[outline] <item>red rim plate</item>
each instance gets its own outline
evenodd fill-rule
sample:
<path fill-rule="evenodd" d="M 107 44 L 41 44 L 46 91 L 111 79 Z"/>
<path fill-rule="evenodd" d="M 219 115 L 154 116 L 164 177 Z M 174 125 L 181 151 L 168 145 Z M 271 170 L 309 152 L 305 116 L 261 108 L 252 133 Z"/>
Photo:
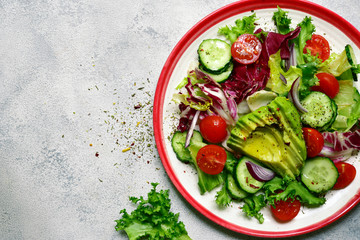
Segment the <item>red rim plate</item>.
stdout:
<path fill-rule="evenodd" d="M 303 12 L 319 18 L 329 23 L 340 30 L 358 47 L 360 47 L 360 32 L 347 21 L 337 14 L 317 4 L 302 0 L 264 0 L 260 1 L 248 0 L 244 0 L 230 4 L 215 11 L 204 18 L 200 21 L 185 34 L 172 51 L 164 65 L 157 86 L 154 101 L 153 122 L 155 139 L 158 151 L 164 167 L 169 177 L 177 189 L 190 204 L 207 218 L 220 225 L 231 230 L 245 234 L 262 237 L 286 237 L 299 235 L 311 232 L 321 228 L 337 220 L 353 208 L 360 200 L 360 192 L 358 191 L 347 203 L 331 216 L 315 224 L 294 230 L 281 232 L 264 231 L 251 229 L 239 226 L 220 218 L 205 208 L 193 198 L 181 183 L 174 172 L 169 162 L 164 140 L 165 138 L 163 131 L 163 121 L 164 99 L 171 75 L 175 67 L 182 55 L 195 39 L 196 39 L 203 33 L 216 24 L 226 19 L 242 13 L 248 12 L 252 10 L 273 9 L 279 5 L 283 8 L 291 9 Z"/>

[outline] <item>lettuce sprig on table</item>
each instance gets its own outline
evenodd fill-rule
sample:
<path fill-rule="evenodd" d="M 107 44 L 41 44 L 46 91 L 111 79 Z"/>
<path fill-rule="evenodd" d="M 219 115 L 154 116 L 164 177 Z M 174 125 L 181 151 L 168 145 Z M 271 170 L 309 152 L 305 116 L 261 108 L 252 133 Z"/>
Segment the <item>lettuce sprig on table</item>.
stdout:
<path fill-rule="evenodd" d="M 159 183 L 152 183 L 153 188 L 148 194 L 148 200 L 141 196 L 142 197 L 130 197 L 129 200 L 138 205 L 136 209 L 129 214 L 125 209 L 121 210 L 122 218 L 115 220 L 116 224 L 115 229 L 118 231 L 125 231 L 128 236 L 129 240 L 148 239 L 168 239 L 187 240 L 191 239 L 188 235 L 183 222 L 179 221 L 179 213 L 175 214 L 170 211 L 171 203 L 169 196 L 169 190 L 164 190 L 156 191 L 156 187 Z"/>

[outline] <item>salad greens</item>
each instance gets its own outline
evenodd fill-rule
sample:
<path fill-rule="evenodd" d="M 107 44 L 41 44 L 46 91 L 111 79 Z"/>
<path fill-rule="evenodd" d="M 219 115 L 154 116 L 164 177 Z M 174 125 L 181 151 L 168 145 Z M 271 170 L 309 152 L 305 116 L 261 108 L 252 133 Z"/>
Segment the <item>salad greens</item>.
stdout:
<path fill-rule="evenodd" d="M 262 223 L 264 222 L 264 218 L 262 213 L 259 211 L 266 206 L 267 206 L 267 204 L 265 200 L 265 195 L 261 194 L 259 195 L 252 195 L 243 199 L 244 203 L 244 204 L 241 208 L 244 213 L 249 217 L 254 217 L 260 222 L 258 223 Z"/>
<path fill-rule="evenodd" d="M 122 218 L 114 221 L 117 223 L 115 227 L 116 231 L 125 231 L 129 238 L 129 240 L 148 239 L 167 239 L 188 240 L 192 239 L 188 235 L 183 222 L 178 220 L 179 214 L 175 214 L 170 211 L 171 203 L 169 196 L 169 190 L 164 190 L 156 191 L 157 183 L 150 183 L 153 187 L 151 191 L 148 194 L 148 200 L 141 196 L 142 197 L 129 197 L 130 201 L 138 205 L 136 209 L 130 213 L 129 215 L 125 209 L 121 210 Z"/>
<path fill-rule="evenodd" d="M 218 205 L 224 207 L 229 206 L 229 205 L 232 201 L 232 199 L 227 190 L 225 185 L 224 183 L 220 191 L 218 191 L 215 197 L 215 200 Z"/>
<path fill-rule="evenodd" d="M 231 43 L 235 42 L 238 37 L 239 36 L 246 33 L 250 33 L 250 34 L 254 33 L 255 28 L 256 14 L 252 14 L 251 16 L 245 16 L 245 17 L 241 19 L 237 19 L 235 22 L 235 26 L 230 26 L 232 27 L 227 26 L 220 28 L 218 32 L 220 35 L 224 35 Z"/>
<path fill-rule="evenodd" d="M 309 95 L 311 91 L 310 89 L 311 87 L 316 85 L 319 80 L 317 79 L 315 75 L 318 70 L 318 66 L 319 62 L 318 59 L 313 58 L 312 57 L 313 61 L 309 61 L 306 63 L 298 65 L 298 67 L 302 72 L 302 83 L 300 86 L 299 95 L 300 93 L 300 99 L 304 99 L 307 95 Z"/>
<path fill-rule="evenodd" d="M 311 39 L 312 35 L 315 31 L 315 27 L 312 23 L 312 21 L 311 17 L 307 17 L 307 15 L 302 22 L 297 25 L 300 27 L 301 27 L 301 31 L 298 37 L 294 42 L 296 51 L 297 61 L 298 64 L 304 64 L 305 62 L 303 54 L 303 50 L 305 46 L 307 41 Z"/>
<path fill-rule="evenodd" d="M 303 73 L 301 69 L 295 66 L 290 66 L 288 70 L 286 71 L 282 68 L 281 63 L 282 65 L 282 60 L 279 52 L 276 53 L 270 56 L 269 61 L 270 73 L 270 77 L 267 83 L 266 88 L 270 89 L 274 92 L 280 95 L 285 96 L 288 94 L 293 83 L 297 78 L 302 76 Z M 287 84 L 284 84 L 282 80 L 280 79 L 280 75 L 284 76 L 287 80 Z"/>
<path fill-rule="evenodd" d="M 272 19 L 273 20 L 279 34 L 284 34 L 284 35 L 290 32 L 291 30 L 290 25 L 292 20 L 288 17 L 287 12 L 283 10 L 278 6 L 278 11 L 274 12 Z"/>
<path fill-rule="evenodd" d="M 332 129 L 344 132 L 348 132 L 357 122 L 360 114 L 360 94 L 353 85 L 353 80 L 343 80 L 339 82 L 339 93 L 335 96 L 334 100 L 338 107 L 338 115 L 335 120 L 332 126 Z"/>
<path fill-rule="evenodd" d="M 198 174 L 198 183 L 201 195 L 202 194 L 206 193 L 204 192 L 209 192 L 223 183 L 223 179 L 221 175 L 213 175 L 207 174 L 200 170 L 200 169 L 196 163 L 196 155 L 199 150 L 206 145 L 205 143 L 201 142 L 196 142 L 192 144 L 191 144 L 188 149 L 190 153 L 192 160 L 192 162 L 196 169 Z"/>

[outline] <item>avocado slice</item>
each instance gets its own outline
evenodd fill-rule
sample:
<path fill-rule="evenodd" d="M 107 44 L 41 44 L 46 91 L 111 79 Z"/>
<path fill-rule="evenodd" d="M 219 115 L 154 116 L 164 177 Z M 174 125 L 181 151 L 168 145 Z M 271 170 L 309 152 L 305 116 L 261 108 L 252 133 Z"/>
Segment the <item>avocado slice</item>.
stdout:
<path fill-rule="evenodd" d="M 235 151 L 256 159 L 264 164 L 283 177 L 287 176 L 294 178 L 299 175 L 300 171 L 306 159 L 306 147 L 302 132 L 300 116 L 294 105 L 286 97 L 277 97 L 266 106 L 261 107 L 254 111 L 243 116 L 237 121 L 236 126 L 232 129 L 231 134 L 226 144 Z"/>

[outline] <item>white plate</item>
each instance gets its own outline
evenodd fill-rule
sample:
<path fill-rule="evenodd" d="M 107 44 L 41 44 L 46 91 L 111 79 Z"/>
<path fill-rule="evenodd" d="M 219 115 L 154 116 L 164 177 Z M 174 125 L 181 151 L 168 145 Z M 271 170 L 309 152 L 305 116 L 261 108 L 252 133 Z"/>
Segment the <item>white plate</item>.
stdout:
<path fill-rule="evenodd" d="M 274 29 L 271 19 L 273 13 L 278 5 L 284 10 L 288 11 L 293 23 L 297 24 L 306 16 L 311 16 L 316 27 L 316 33 L 321 34 L 325 33 L 333 51 L 339 53 L 343 50 L 346 44 L 352 44 L 356 55 L 360 55 L 360 33 L 348 22 L 333 12 L 313 3 L 300 0 L 290 1 L 241 1 L 226 6 L 212 13 L 198 23 L 182 38 L 173 50 L 163 68 L 157 87 L 154 104 L 154 129 L 157 146 L 163 165 L 172 182 L 187 201 L 201 213 L 213 221 L 229 229 L 246 234 L 265 237 L 277 237 L 294 236 L 313 231 L 331 223 L 341 217 L 360 201 L 360 177 L 358 173 L 353 183 L 343 190 L 331 191 L 326 195 L 327 202 L 320 207 L 312 208 L 303 207 L 297 217 L 288 223 L 279 223 L 272 217 L 269 208 L 262 209 L 265 220 L 263 224 L 259 224 L 257 220 L 247 218 L 238 208 L 241 204 L 233 204 L 228 208 L 220 209 L 215 202 L 216 189 L 209 193 L 200 195 L 197 183 L 197 177 L 196 172 L 192 166 L 184 164 L 177 159 L 171 147 L 170 137 L 178 123 L 178 106 L 171 101 L 175 88 L 186 75 L 190 64 L 197 59 L 197 49 L 202 39 L 220 37 L 216 34 L 220 26 L 233 25 L 235 20 L 252 14 L 251 10 L 255 10 L 261 28 L 268 30 Z M 359 156 L 355 156 L 348 161 L 360 170 Z"/>

